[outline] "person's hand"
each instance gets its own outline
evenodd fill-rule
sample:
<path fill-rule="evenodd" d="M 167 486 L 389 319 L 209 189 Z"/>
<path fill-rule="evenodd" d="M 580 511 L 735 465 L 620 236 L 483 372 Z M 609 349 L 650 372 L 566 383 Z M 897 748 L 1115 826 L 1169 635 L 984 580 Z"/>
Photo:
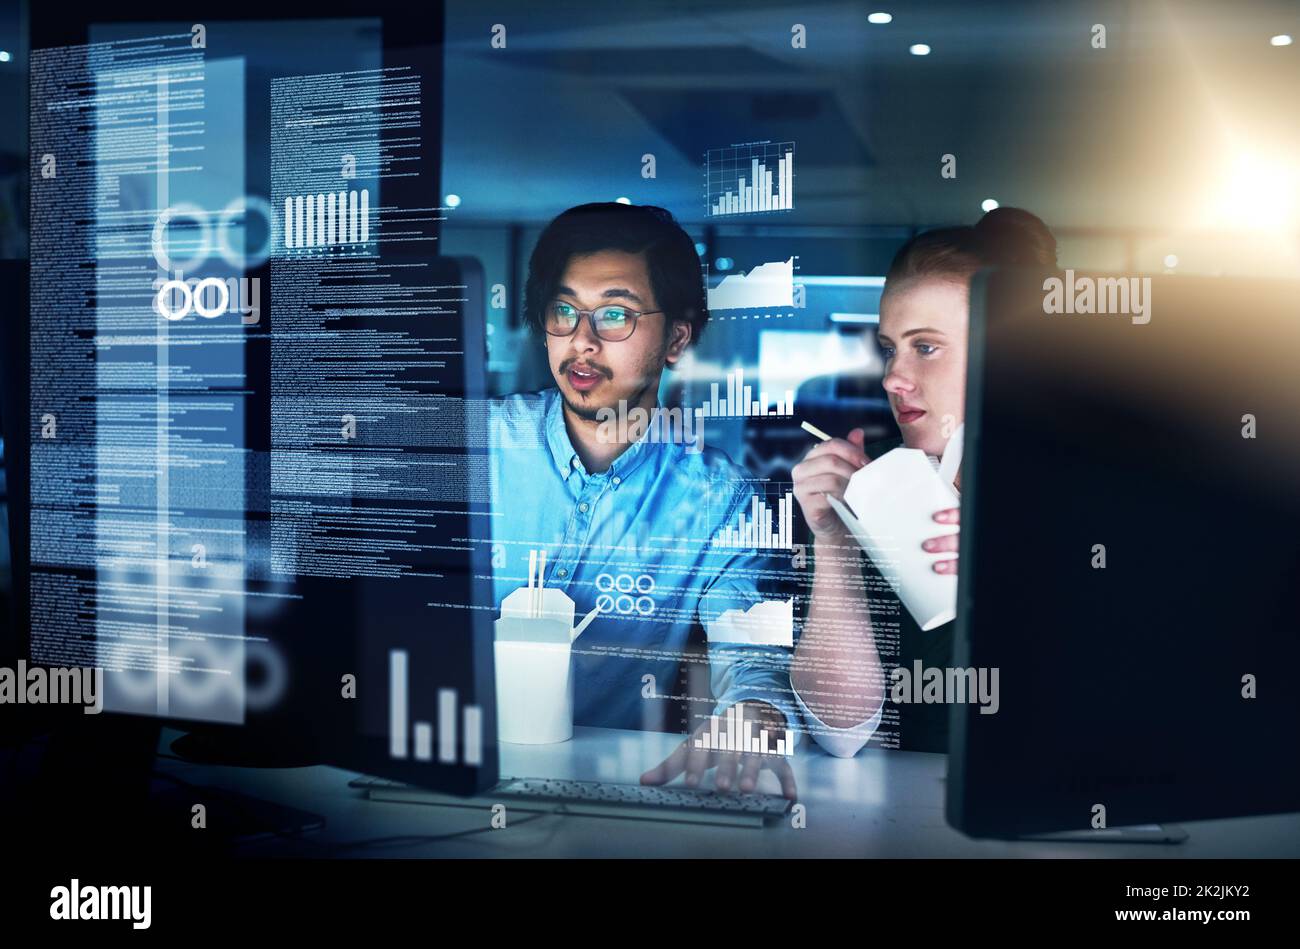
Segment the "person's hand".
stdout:
<path fill-rule="evenodd" d="M 641 775 L 640 782 L 646 785 L 664 785 L 684 772 L 686 787 L 697 787 L 708 770 L 716 767 L 714 783 L 718 791 L 728 791 L 734 788 L 743 793 L 754 792 L 761 769 L 770 769 L 778 776 L 784 798 L 796 800 L 797 788 L 792 770 L 785 755 L 710 750 L 695 746 L 698 737 L 710 730 L 707 724 L 700 727 L 660 764 Z M 783 712 L 764 702 L 745 702 L 745 719 L 754 722 L 753 732 L 756 736 L 760 728 L 767 728 L 770 744 L 774 747 L 773 734 L 783 734 L 788 725 Z"/>
<path fill-rule="evenodd" d="M 848 482 L 855 472 L 871 461 L 863 450 L 865 430 L 856 428 L 848 433 L 847 439 L 830 439 L 813 446 L 804 457 L 792 470 L 795 496 L 802 510 L 805 519 L 816 538 L 827 539 L 841 537 L 846 528 L 827 500 L 826 495 L 831 494 L 841 501 Z"/>
<path fill-rule="evenodd" d="M 922 543 L 923 549 L 929 552 L 956 552 L 959 548 L 959 530 L 952 533 L 928 539 Z M 959 508 L 955 507 L 937 511 L 933 516 L 934 521 L 945 524 L 959 524 Z M 939 560 L 933 563 L 932 568 L 936 573 L 956 575 L 958 566 L 958 559 L 954 557 L 951 559 Z"/>

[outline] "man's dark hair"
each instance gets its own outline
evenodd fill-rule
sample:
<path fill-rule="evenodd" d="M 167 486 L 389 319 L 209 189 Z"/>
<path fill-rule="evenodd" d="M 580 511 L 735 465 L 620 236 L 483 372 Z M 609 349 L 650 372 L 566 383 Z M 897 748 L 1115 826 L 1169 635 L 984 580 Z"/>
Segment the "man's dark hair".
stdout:
<path fill-rule="evenodd" d="M 699 339 L 709 318 L 704 280 L 694 242 L 669 211 L 655 206 L 602 202 L 571 207 L 553 219 L 543 231 L 531 255 L 525 290 L 525 323 L 535 331 L 544 334 L 545 308 L 554 298 L 571 257 L 612 250 L 644 254 L 651 286 L 658 304 L 670 321 L 681 320 L 692 325 L 692 343 Z"/>

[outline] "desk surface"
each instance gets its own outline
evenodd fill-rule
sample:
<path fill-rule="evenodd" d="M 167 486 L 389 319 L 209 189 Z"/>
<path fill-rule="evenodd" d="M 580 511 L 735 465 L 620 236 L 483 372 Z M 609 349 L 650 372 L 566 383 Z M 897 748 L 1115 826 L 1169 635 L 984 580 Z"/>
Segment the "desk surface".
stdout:
<path fill-rule="evenodd" d="M 376 857 L 955 857 L 1203 858 L 1300 856 L 1300 814 L 1181 823 L 1190 836 L 1181 844 L 1073 843 L 972 840 L 949 826 L 943 814 L 946 755 L 866 749 L 852 759 L 838 759 L 804 745 L 792 761 L 806 813 L 806 828 L 794 829 L 788 820 L 760 829 L 554 814 L 523 822 L 529 815 L 507 812 L 507 828 L 448 839 L 348 848 L 340 855 Z M 318 855 L 331 845 L 371 839 L 455 834 L 490 825 L 490 796 L 473 808 L 370 801 L 347 783 L 358 775 L 338 768 L 254 769 L 198 765 L 160 758 L 159 769 L 191 783 L 230 790 L 324 815 L 327 826 L 299 841 L 284 839 L 253 842 L 240 851 L 249 855 Z M 682 735 L 579 727 L 570 742 L 545 746 L 500 745 L 502 775 L 568 778 L 630 783 L 674 750 Z M 776 777 L 764 772 L 758 789 L 777 793 Z M 160 750 L 165 751 L 178 733 L 165 729 Z"/>

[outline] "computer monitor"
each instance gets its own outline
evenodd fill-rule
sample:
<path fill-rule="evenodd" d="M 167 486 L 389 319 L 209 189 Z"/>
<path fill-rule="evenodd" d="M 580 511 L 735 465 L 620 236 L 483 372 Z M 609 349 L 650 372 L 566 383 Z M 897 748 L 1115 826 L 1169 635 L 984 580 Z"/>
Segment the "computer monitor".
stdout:
<path fill-rule="evenodd" d="M 998 708 L 991 715 L 974 703 L 952 705 L 947 810 L 949 823 L 974 836 L 1006 836 L 1300 810 L 1300 762 L 1295 753 L 1300 700 L 1293 678 L 1300 652 L 1295 633 L 1300 602 L 1300 404 L 1298 283 L 1282 281 L 1175 277 L 1111 278 L 1086 273 L 984 272 L 972 285 L 955 668 L 998 669 Z"/>
<path fill-rule="evenodd" d="M 26 439 L 19 434 L 23 429 L 22 419 L 16 414 L 26 402 L 27 378 L 26 353 L 26 319 L 6 320 L 0 343 L 0 486 L 0 529 L 3 548 L 0 552 L 0 637 L 0 664 L 11 666 L 27 648 L 27 637 L 18 635 L 28 616 L 26 602 L 18 602 L 17 595 L 24 592 L 14 579 L 25 575 L 26 546 L 13 543 L 14 532 L 27 537 Z M 28 266 L 24 260 L 2 260 L 0 264 L 0 294 L 11 302 L 13 314 L 27 314 Z"/>
<path fill-rule="evenodd" d="M 384 1 L 358 15 L 327 3 L 305 19 L 271 4 L 233 3 L 176 12 L 157 3 L 123 3 L 82 22 L 62 11 L 32 11 L 32 195 L 30 393 L 20 412 L 30 441 L 31 527 L 23 582 L 30 595 L 28 657 L 39 663 L 104 667 L 106 713 L 158 718 L 202 733 L 201 751 L 271 763 L 325 762 L 463 794 L 492 785 L 497 779 L 491 638 L 489 550 L 465 539 L 488 534 L 481 399 L 485 393 L 484 285 L 475 261 L 439 256 L 442 64 L 442 10 Z"/>

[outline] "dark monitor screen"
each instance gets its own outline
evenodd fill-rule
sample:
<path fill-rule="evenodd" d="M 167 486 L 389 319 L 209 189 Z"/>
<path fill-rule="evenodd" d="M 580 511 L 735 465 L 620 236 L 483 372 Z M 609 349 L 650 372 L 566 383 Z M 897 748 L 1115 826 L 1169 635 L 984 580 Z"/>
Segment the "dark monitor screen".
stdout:
<path fill-rule="evenodd" d="M 1300 345 L 1294 282 L 1203 278 L 1107 278 L 1068 272 L 1050 284 L 1051 274 L 1005 271 L 983 275 L 974 285 L 967 405 L 956 667 L 999 670 L 999 708 L 992 714 L 975 705 L 953 705 L 949 821 L 975 835 L 1009 835 L 1300 810 L 1300 770 L 1295 753 L 1300 697 L 1290 676 L 1300 657 L 1295 631 L 1300 600 L 1300 381 L 1293 364 Z M 1065 312 L 1051 293 L 1073 301 Z"/>
<path fill-rule="evenodd" d="M 0 337 L 0 661 L 15 660 L 28 649 L 27 636 L 21 632 L 26 627 L 27 607 L 21 597 L 25 595 L 26 527 L 27 500 L 25 471 L 27 466 L 22 414 L 26 399 L 26 319 L 5 320 Z M 26 261 L 0 261 L 0 291 L 13 305 L 13 312 L 25 315 L 27 307 L 28 269 Z"/>

